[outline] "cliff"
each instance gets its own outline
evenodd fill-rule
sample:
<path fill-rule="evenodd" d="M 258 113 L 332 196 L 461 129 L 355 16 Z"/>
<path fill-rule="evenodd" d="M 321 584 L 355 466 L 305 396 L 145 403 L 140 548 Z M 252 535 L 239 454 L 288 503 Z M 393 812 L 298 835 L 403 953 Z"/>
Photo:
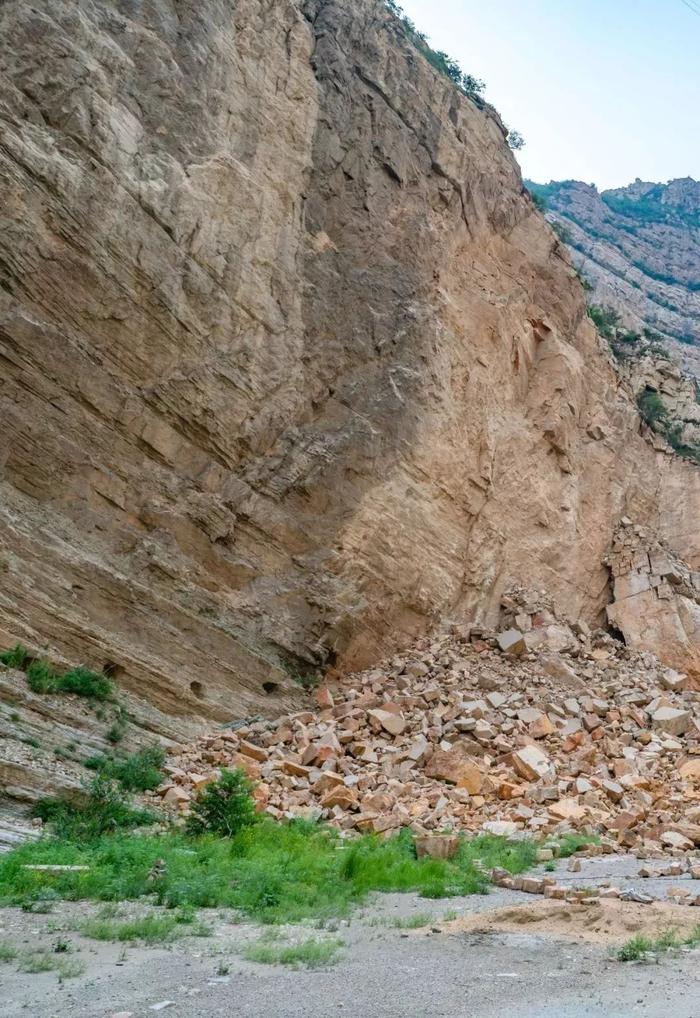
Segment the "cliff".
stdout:
<path fill-rule="evenodd" d="M 137 724 L 178 740 L 206 723 L 281 711 L 300 700 L 299 676 L 326 666 L 362 667 L 443 617 L 494 622 L 504 588 L 519 583 L 546 588 L 570 616 L 601 622 L 611 594 L 604 560 L 622 514 L 650 528 L 694 569 L 700 560 L 700 471 L 653 443 L 585 312 L 585 297 L 568 254 L 525 192 L 497 114 L 474 103 L 430 67 L 378 0 L 174 2 L 11 0 L 0 7 L 0 334 L 2 429 L 0 642 L 110 671 Z M 51 703 L 27 692 L 20 673 L 6 673 L 4 701 L 51 730 Z M 72 723 L 100 743 L 105 737 L 92 715 L 74 710 Z"/>
<path fill-rule="evenodd" d="M 626 187 L 599 192 L 595 187 L 578 181 L 564 181 L 541 185 L 529 183 L 530 188 L 545 200 L 549 217 L 557 224 L 571 250 L 574 263 L 591 286 L 590 300 L 594 303 L 613 307 L 620 312 L 627 327 L 640 331 L 645 327 L 659 333 L 668 344 L 676 361 L 686 370 L 700 378 L 700 182 L 684 177 L 665 184 L 637 181 Z"/>

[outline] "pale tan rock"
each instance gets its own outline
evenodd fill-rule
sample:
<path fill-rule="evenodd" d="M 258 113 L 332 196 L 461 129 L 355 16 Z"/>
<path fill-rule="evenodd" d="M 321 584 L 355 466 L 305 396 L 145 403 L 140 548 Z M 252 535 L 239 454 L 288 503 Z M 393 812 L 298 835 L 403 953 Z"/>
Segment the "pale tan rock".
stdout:
<path fill-rule="evenodd" d="M 544 738 L 550 735 L 555 731 L 554 726 L 549 718 L 546 714 L 542 714 L 541 717 L 533 721 L 529 726 L 529 733 L 533 738 L 540 739 Z"/>
<path fill-rule="evenodd" d="M 335 807 L 339 807 L 345 810 L 355 810 L 358 805 L 357 792 L 353 789 L 343 785 L 334 787 L 319 799 L 321 806 L 326 809 Z"/>
<path fill-rule="evenodd" d="M 700 783 L 700 756 L 687 760 L 678 767 L 678 772 L 681 777 L 694 783 Z"/>
<path fill-rule="evenodd" d="M 573 798 L 565 798 L 551 804 L 547 807 L 549 814 L 560 820 L 577 820 L 585 816 L 587 811 L 585 807 L 581 805 Z"/>
<path fill-rule="evenodd" d="M 381 728 L 388 733 L 394 736 L 401 735 L 405 729 L 406 725 L 404 720 L 401 716 L 386 710 L 380 709 L 368 710 L 368 716 Z"/>
<path fill-rule="evenodd" d="M 450 859 L 454 857 L 459 850 L 460 840 L 457 836 L 437 834 L 433 835 L 417 836 L 414 838 L 417 858 L 422 858 L 427 857 L 437 859 Z"/>
<path fill-rule="evenodd" d="M 654 727 L 672 735 L 681 735 L 687 730 L 691 717 L 690 711 L 664 706 L 658 709 L 652 716 L 652 723 Z"/>
<path fill-rule="evenodd" d="M 512 753 L 513 765 L 518 774 L 522 777 L 528 780 L 535 780 L 547 773 L 551 765 L 549 758 L 542 750 L 534 746 L 527 746 Z"/>
<path fill-rule="evenodd" d="M 238 752 L 259 762 L 265 762 L 268 758 L 268 751 L 265 749 L 244 740 L 240 740 L 238 746 Z"/>

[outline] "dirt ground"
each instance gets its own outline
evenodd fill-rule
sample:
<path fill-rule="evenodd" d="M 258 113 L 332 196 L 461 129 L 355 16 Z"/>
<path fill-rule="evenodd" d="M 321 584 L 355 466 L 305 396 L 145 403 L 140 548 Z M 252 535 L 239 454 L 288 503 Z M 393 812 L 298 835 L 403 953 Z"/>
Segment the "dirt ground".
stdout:
<path fill-rule="evenodd" d="M 293 944 L 313 936 L 338 938 L 344 942 L 337 963 L 310 970 L 245 961 L 241 953 L 246 944 L 259 939 L 262 930 L 219 911 L 199 913 L 212 930 L 208 937 L 186 937 L 164 947 L 131 946 L 88 939 L 78 931 L 85 919 L 100 914 L 100 905 L 58 902 L 47 914 L 25 913 L 18 909 L 0 910 L 0 943 L 20 951 L 20 959 L 0 961 L 0 1011 L 5 1018 L 106 1018 L 117 1015 L 144 1018 L 161 1012 L 173 1018 L 220 1016 L 262 1018 L 325 1018 L 336 1015 L 370 1018 L 581 1018 L 667 1018 L 670 1004 L 675 1018 L 700 1018 L 700 952 L 696 949 L 665 955 L 656 962 L 619 963 L 610 950 L 637 932 L 652 936 L 672 927 L 684 933 L 700 922 L 700 910 L 667 904 L 641 905 L 613 901 L 578 907 L 496 888 L 489 896 L 430 901 L 411 895 L 380 895 L 346 921 L 321 931 L 312 926 L 283 928 L 280 942 Z M 57 945 L 68 946 L 59 956 L 84 966 L 82 974 L 62 979 L 56 971 L 21 972 L 21 957 L 34 950 L 54 956 Z M 631 868 L 629 860 L 587 860 L 576 882 L 604 882 Z M 143 906 L 121 905 L 121 918 L 144 914 Z M 406 920 L 421 915 L 425 925 L 410 930 Z"/>

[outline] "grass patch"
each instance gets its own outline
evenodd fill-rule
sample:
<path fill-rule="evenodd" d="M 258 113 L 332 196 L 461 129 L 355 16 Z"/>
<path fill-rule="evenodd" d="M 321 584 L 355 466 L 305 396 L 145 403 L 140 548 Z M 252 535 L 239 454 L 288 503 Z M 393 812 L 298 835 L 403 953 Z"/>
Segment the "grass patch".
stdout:
<path fill-rule="evenodd" d="M 81 925 L 80 932 L 85 936 L 95 940 L 132 943 L 138 941 L 149 945 L 169 942 L 186 934 L 186 930 L 175 915 L 153 915 L 121 922 L 107 919 L 98 919 L 88 920 Z"/>
<path fill-rule="evenodd" d="M 287 944 L 261 939 L 255 943 L 247 945 L 242 952 L 244 958 L 249 961 L 264 964 L 286 965 L 296 967 L 316 968 L 338 961 L 337 955 L 344 944 L 342 940 L 309 938 L 309 940 L 296 944 Z"/>
<path fill-rule="evenodd" d="M 113 690 L 113 685 L 110 679 L 102 673 L 98 673 L 84 667 L 78 666 L 64 673 L 58 677 L 57 686 L 59 692 L 73 693 L 77 695 L 99 700 L 105 700 L 111 697 Z"/>
<path fill-rule="evenodd" d="M 99 773 L 104 777 L 118 782 L 125 791 L 146 791 L 156 788 L 164 778 L 162 768 L 165 762 L 165 752 L 159 745 L 153 745 L 129 756 L 121 757 L 102 755 L 89 758 L 83 763 L 86 767 Z"/>
<path fill-rule="evenodd" d="M 600 840 L 598 837 L 574 833 L 567 833 L 560 836 L 557 841 L 557 854 L 559 858 L 567 858 L 590 845 L 599 844 Z"/>
<path fill-rule="evenodd" d="M 400 917 L 395 919 L 391 922 L 392 928 L 410 930 L 423 928 L 431 925 L 434 921 L 434 917 L 427 913 L 417 913 L 407 917 Z"/>
<path fill-rule="evenodd" d="M 57 965 L 56 969 L 60 982 L 65 979 L 78 977 L 86 972 L 86 964 L 79 959 L 75 958 L 61 958 Z"/>
<path fill-rule="evenodd" d="M 416 859 L 413 839 L 407 830 L 387 839 L 368 835 L 346 842 L 331 828 L 301 820 L 281 825 L 266 817 L 228 839 L 210 835 L 195 836 L 173 831 L 161 836 L 132 836 L 123 832 L 104 834 L 104 815 L 77 828 L 69 824 L 70 838 L 41 838 L 0 857 L 0 902 L 18 904 L 44 897 L 115 902 L 144 898 L 169 908 L 229 908 L 261 922 L 271 924 L 345 916 L 372 891 L 415 891 L 427 898 L 487 892 L 488 879 L 477 863 L 488 869 L 497 865 L 517 874 L 535 863 L 536 845 L 531 841 L 513 842 L 490 835 L 463 841 L 454 860 Z M 49 872 L 23 869 L 24 864 L 88 865 L 89 870 Z M 86 828 L 101 832 L 86 838 Z"/>
<path fill-rule="evenodd" d="M 18 643 L 12 648 L 0 652 L 0 662 L 9 668 L 24 669 L 29 659 L 29 652 L 24 646 Z"/>
<path fill-rule="evenodd" d="M 700 944 L 700 924 L 698 924 L 691 933 L 684 937 L 680 937 L 676 929 L 667 929 L 655 939 L 639 934 L 631 938 L 620 946 L 615 953 L 617 960 L 623 962 L 637 961 L 641 960 L 648 954 L 658 954 L 680 949 L 684 947 L 694 947 Z"/>
<path fill-rule="evenodd" d="M 19 971 L 31 974 L 35 974 L 53 971 L 57 973 L 60 981 L 70 978 L 74 978 L 84 973 L 86 969 L 85 963 L 76 958 L 59 957 L 47 951 L 33 951 L 22 955 L 18 965 Z"/>
<path fill-rule="evenodd" d="M 155 814 L 140 808 L 135 808 L 127 801 L 118 785 L 102 775 L 97 775 L 87 787 L 81 800 L 74 802 L 48 798 L 38 800 L 32 813 L 51 825 L 58 838 L 72 843 L 91 842 L 105 834 L 152 823 L 159 819 Z"/>
<path fill-rule="evenodd" d="M 4 942 L 0 942 L 0 962 L 8 962 L 14 960 L 18 955 L 18 951 L 12 944 L 2 941 Z"/>

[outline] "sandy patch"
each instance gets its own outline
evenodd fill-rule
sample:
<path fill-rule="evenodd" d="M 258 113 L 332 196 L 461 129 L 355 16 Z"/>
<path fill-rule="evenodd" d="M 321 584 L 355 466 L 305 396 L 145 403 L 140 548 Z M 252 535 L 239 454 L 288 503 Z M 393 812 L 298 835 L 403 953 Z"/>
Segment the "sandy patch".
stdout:
<path fill-rule="evenodd" d="M 640 933 L 652 938 L 670 929 L 676 930 L 679 935 L 687 935 L 700 924 L 700 910 L 669 903 L 657 902 L 647 905 L 610 899 L 591 905 L 573 905 L 565 902 L 543 899 L 530 904 L 506 907 L 441 924 L 440 929 L 446 934 L 475 933 L 494 933 L 500 931 L 527 932 L 559 939 L 583 940 L 596 943 L 618 943 Z"/>

